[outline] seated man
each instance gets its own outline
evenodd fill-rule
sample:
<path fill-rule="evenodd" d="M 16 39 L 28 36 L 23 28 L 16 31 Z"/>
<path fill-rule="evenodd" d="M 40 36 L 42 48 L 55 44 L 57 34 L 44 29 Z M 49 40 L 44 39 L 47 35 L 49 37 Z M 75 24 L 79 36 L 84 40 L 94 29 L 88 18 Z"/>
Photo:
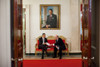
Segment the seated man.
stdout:
<path fill-rule="evenodd" d="M 53 58 L 56 58 L 57 56 L 57 50 L 59 50 L 59 59 L 63 58 L 62 57 L 62 50 L 65 50 L 66 48 L 64 43 L 62 39 L 58 37 L 58 35 L 55 36 L 56 41 L 54 47 L 54 54 Z"/>
<path fill-rule="evenodd" d="M 45 51 L 47 55 L 47 41 L 48 43 L 45 33 L 43 33 L 41 38 L 39 38 L 39 49 L 42 49 L 42 58 L 40 59 L 44 59 L 44 51 Z"/>

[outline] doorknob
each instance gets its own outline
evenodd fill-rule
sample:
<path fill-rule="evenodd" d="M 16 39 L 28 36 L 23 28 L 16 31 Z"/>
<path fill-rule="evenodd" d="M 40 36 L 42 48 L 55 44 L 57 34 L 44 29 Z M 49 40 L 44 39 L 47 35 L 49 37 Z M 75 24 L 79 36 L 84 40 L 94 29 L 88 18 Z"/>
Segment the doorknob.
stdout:
<path fill-rule="evenodd" d="M 87 60 L 89 58 L 87 57 L 83 57 L 84 60 Z"/>
<path fill-rule="evenodd" d="M 23 61 L 23 58 L 19 58 L 21 59 L 18 59 L 18 61 Z"/>
<path fill-rule="evenodd" d="M 11 61 L 16 61 L 18 59 L 11 58 Z"/>
<path fill-rule="evenodd" d="M 94 60 L 94 57 L 92 57 L 91 60 Z"/>
<path fill-rule="evenodd" d="M 16 59 L 12 58 L 11 57 L 11 61 L 17 61 L 17 57 Z M 18 61 L 23 61 L 23 58 L 19 58 L 21 59 L 18 59 Z"/>

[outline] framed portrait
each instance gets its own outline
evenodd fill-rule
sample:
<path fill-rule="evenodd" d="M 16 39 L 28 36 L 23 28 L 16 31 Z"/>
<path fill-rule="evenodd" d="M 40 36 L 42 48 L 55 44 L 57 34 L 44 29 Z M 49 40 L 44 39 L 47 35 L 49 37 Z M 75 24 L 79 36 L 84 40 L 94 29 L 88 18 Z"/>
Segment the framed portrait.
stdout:
<path fill-rule="evenodd" d="M 60 28 L 60 5 L 58 4 L 54 4 L 56 5 L 40 5 L 40 29 L 43 30 L 51 30 L 49 29 L 54 30 L 59 30 Z"/>

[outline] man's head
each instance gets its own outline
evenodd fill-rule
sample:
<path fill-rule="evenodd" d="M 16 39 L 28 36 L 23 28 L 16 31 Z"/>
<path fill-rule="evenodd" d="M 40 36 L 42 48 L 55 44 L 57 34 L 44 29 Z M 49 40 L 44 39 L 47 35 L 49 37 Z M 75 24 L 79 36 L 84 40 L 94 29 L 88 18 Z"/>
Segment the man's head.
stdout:
<path fill-rule="evenodd" d="M 44 34 L 43 32 L 42 37 L 45 38 L 46 36 L 45 32 Z"/>
<path fill-rule="evenodd" d="M 53 14 L 53 10 L 51 9 L 49 9 L 49 14 L 52 15 Z"/>
<path fill-rule="evenodd" d="M 55 35 L 55 36 L 56 41 L 59 37 L 58 35 Z"/>

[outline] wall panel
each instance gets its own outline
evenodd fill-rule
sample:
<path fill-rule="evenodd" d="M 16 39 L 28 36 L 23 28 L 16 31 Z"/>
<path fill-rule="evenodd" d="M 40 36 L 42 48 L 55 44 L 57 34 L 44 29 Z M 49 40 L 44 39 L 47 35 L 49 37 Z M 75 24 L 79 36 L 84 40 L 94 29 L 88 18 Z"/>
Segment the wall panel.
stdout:
<path fill-rule="evenodd" d="M 10 64 L 10 0 L 0 0 L 0 67 L 11 67 Z"/>

